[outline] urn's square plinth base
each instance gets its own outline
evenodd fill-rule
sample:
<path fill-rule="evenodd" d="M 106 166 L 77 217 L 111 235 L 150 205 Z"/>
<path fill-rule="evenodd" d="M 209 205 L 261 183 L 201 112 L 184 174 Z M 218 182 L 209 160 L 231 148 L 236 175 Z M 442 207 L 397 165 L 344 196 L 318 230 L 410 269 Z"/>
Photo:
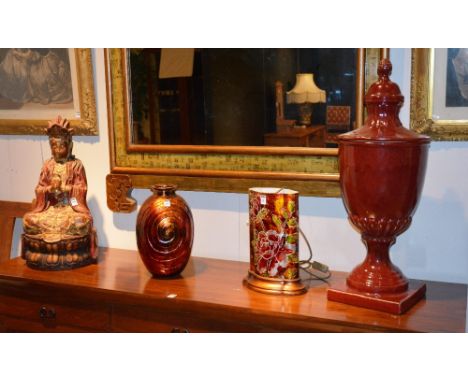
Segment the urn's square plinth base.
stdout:
<path fill-rule="evenodd" d="M 328 290 L 327 294 L 328 300 L 385 312 L 395 314 L 403 314 L 416 304 L 420 300 L 425 297 L 426 288 L 426 284 L 416 281 L 409 281 L 409 286 L 407 291 L 402 293 L 386 293 L 374 294 L 361 292 L 347 286 L 346 281 L 334 284 Z"/>

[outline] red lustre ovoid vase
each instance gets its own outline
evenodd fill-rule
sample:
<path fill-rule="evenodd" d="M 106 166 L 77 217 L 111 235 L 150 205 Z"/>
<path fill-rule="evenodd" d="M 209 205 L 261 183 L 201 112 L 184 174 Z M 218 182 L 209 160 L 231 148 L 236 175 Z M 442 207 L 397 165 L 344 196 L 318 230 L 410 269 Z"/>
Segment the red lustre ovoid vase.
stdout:
<path fill-rule="evenodd" d="M 404 99 L 398 86 L 389 79 L 392 69 L 391 61 L 383 58 L 378 67 L 378 81 L 370 86 L 365 98 L 368 115 L 364 124 L 360 129 L 338 136 L 339 149 L 340 183 L 343 201 L 351 223 L 360 232 L 367 249 L 367 255 L 363 263 L 357 266 L 348 276 L 345 285 L 332 285 L 328 292 L 328 299 L 401 315 L 425 295 L 425 284 L 408 281 L 399 269 L 390 261 L 389 248 L 396 242 L 396 237 L 408 229 L 417 206 L 423 186 L 430 140 L 427 136 L 420 135 L 403 127 L 399 119 L 399 112 Z"/>
<path fill-rule="evenodd" d="M 287 189 L 269 188 L 250 188 L 249 193 L 249 220 L 250 242 L 250 267 L 245 282 L 248 287 L 254 290 L 265 293 L 292 295 L 304 293 L 306 290 L 299 277 L 299 216 L 298 209 L 299 195 L 297 191 Z"/>
<path fill-rule="evenodd" d="M 184 199 L 175 193 L 177 187 L 173 185 L 155 185 L 150 188 L 155 193 L 145 201 L 138 214 L 136 226 L 137 244 L 142 261 L 148 270 L 156 277 L 174 276 L 182 272 L 189 260 L 193 242 L 193 219 L 190 209 Z"/>

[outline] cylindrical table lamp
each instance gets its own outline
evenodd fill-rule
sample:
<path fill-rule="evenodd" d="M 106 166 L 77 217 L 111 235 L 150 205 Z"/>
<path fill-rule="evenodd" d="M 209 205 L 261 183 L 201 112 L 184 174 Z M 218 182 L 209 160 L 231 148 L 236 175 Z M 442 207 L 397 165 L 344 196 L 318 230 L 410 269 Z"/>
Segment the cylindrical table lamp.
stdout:
<path fill-rule="evenodd" d="M 257 291 L 267 293 L 292 295 L 304 293 L 306 290 L 299 277 L 299 253 L 298 249 L 299 235 L 298 203 L 299 195 L 297 191 L 287 189 L 269 188 L 250 188 L 249 193 L 250 252 L 250 267 L 245 282 L 248 287 Z"/>

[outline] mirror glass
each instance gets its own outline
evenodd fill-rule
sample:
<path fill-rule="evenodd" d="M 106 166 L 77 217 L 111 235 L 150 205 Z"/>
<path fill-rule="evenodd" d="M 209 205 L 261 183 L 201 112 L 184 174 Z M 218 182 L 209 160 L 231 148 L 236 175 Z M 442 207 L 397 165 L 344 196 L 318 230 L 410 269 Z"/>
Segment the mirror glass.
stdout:
<path fill-rule="evenodd" d="M 133 144 L 163 145 L 265 146 L 266 135 L 279 132 L 277 118 L 280 106 L 285 120 L 299 125 L 299 105 L 286 102 L 286 93 L 295 87 L 297 73 L 312 73 L 314 81 L 318 88 L 325 91 L 325 102 L 312 104 L 312 127 L 326 125 L 327 106 L 350 106 L 349 129 L 355 119 L 355 106 L 357 49 L 234 48 L 170 49 L 147 48 L 143 49 L 129 49 L 128 62 L 132 122 L 130 135 Z M 276 85 L 279 80 L 282 84 L 284 105 L 278 105 L 278 94 Z M 290 146 L 287 140 L 278 140 L 276 145 Z"/>

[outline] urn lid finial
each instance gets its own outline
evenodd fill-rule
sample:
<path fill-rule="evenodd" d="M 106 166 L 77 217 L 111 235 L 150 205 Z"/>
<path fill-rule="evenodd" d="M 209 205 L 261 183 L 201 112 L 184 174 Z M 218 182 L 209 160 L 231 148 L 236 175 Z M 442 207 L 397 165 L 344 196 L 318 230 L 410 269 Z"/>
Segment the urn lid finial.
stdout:
<path fill-rule="evenodd" d="M 383 59 L 379 62 L 377 73 L 378 71 L 379 80 L 381 80 L 384 76 L 388 78 L 391 75 L 392 71 L 392 65 L 390 60 L 388 59 Z"/>
<path fill-rule="evenodd" d="M 365 98 L 366 105 L 379 103 L 394 104 L 400 106 L 403 104 L 404 98 L 398 85 L 390 80 L 390 76 L 392 72 L 392 65 L 390 59 L 382 59 L 379 64 L 377 72 L 378 74 L 378 80 L 370 86 Z"/>
<path fill-rule="evenodd" d="M 363 125 L 357 129 L 339 136 L 339 142 L 364 142 L 375 141 L 379 144 L 383 141 L 387 141 L 400 144 L 402 142 L 429 143 L 429 137 L 421 135 L 404 127 L 399 118 L 399 112 L 404 100 L 403 96 L 398 85 L 389 79 L 392 72 L 392 64 L 389 59 L 385 58 L 379 62 L 377 70 L 378 80 L 370 86 L 365 96 L 365 102 L 367 110 L 367 116 Z"/>

